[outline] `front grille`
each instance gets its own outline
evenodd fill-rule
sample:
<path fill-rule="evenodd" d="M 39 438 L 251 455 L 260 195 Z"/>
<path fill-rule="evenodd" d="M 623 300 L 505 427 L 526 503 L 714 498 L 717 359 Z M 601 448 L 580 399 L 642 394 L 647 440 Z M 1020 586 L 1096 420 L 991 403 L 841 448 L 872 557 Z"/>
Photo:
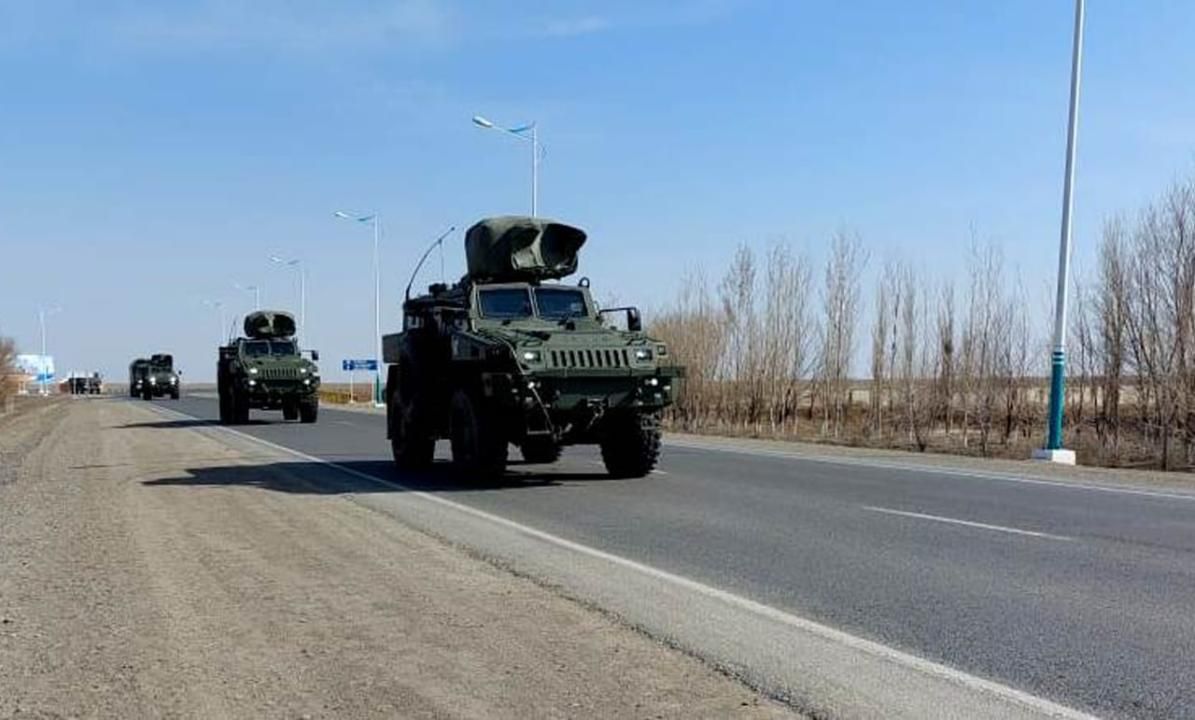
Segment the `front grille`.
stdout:
<path fill-rule="evenodd" d="M 298 380 L 301 376 L 298 368 L 281 367 L 263 367 L 259 369 L 258 378 L 265 380 Z"/>
<path fill-rule="evenodd" d="M 624 348 L 613 348 L 611 349 L 551 350 L 549 354 L 549 360 L 551 368 L 623 368 L 629 366 L 628 351 Z"/>

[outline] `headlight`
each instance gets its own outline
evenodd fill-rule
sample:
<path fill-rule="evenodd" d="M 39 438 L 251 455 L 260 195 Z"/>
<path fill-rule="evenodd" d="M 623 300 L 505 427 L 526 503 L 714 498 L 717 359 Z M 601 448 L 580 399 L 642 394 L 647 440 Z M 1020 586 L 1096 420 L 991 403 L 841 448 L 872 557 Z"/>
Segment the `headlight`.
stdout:
<path fill-rule="evenodd" d="M 149 380 L 150 384 L 155 384 L 158 382 L 157 381 L 155 377 L 150 377 Z"/>
<path fill-rule="evenodd" d="M 300 374 L 306 374 L 308 373 L 308 369 L 305 367 L 301 367 L 300 370 Z"/>
<path fill-rule="evenodd" d="M 256 385 L 256 380 L 250 379 L 247 384 L 251 387 L 257 386 Z"/>
<path fill-rule="evenodd" d="M 249 369 L 249 374 L 253 375 L 257 375 L 259 371 L 257 367 L 252 367 L 250 368 Z"/>
<path fill-rule="evenodd" d="M 304 379 L 304 381 L 303 381 L 305 386 L 310 386 L 311 382 L 311 380 L 309 379 Z"/>
<path fill-rule="evenodd" d="M 648 361 L 653 359 L 653 352 L 651 349 L 643 348 L 635 349 L 635 359 L 638 361 Z"/>
<path fill-rule="evenodd" d="M 645 384 L 651 387 L 655 387 L 659 385 L 659 379 L 655 377 L 650 377 L 645 380 Z"/>
<path fill-rule="evenodd" d="M 178 378 L 176 377 L 171 377 L 170 381 L 172 385 L 173 384 L 177 384 L 178 380 Z"/>
<path fill-rule="evenodd" d="M 527 350 L 522 353 L 522 359 L 526 362 L 530 362 L 537 363 L 541 361 L 542 357 L 542 353 L 538 350 Z"/>

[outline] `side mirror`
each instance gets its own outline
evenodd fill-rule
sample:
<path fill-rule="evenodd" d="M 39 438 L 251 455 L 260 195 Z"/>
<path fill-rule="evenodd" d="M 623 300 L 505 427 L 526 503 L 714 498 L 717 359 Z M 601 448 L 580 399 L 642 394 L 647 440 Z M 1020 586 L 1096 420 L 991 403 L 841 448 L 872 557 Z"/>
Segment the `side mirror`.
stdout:
<path fill-rule="evenodd" d="M 319 351 L 317 350 L 311 350 L 311 356 L 313 361 L 318 362 L 320 358 Z"/>
<path fill-rule="evenodd" d="M 626 323 L 626 328 L 628 332 L 642 332 L 642 320 L 640 312 L 637 307 L 629 306 L 623 307 L 603 309 L 599 311 L 599 317 L 613 313 L 625 313 Z"/>
<path fill-rule="evenodd" d="M 629 332 L 642 332 L 642 320 L 640 312 L 637 307 L 629 307 L 626 309 L 627 315 L 627 327 Z"/>

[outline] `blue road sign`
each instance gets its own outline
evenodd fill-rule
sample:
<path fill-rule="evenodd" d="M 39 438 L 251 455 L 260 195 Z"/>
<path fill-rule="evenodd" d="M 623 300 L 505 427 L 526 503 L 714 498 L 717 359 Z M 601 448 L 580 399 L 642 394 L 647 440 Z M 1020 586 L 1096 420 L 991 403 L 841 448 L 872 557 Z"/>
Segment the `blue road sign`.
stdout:
<path fill-rule="evenodd" d="M 377 359 L 344 359 L 342 362 L 342 371 L 376 371 L 378 367 Z"/>

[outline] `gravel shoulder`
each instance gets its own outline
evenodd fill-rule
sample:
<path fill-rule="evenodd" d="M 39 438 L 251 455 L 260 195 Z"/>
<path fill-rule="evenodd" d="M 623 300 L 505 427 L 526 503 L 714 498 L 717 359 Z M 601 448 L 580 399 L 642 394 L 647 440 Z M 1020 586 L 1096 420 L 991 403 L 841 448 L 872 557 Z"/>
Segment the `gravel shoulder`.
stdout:
<path fill-rule="evenodd" d="M 288 456 L 263 448 L 243 449 L 184 427 L 163 427 L 151 409 L 116 399 L 54 401 L 0 428 L 0 717 L 425 717 L 429 718 L 620 717 L 792 717 L 791 711 L 711 668 L 528 580 L 516 577 L 343 496 L 284 490 L 309 481 L 287 470 Z M 223 486 L 187 483 L 188 468 L 216 468 L 241 479 Z"/>

